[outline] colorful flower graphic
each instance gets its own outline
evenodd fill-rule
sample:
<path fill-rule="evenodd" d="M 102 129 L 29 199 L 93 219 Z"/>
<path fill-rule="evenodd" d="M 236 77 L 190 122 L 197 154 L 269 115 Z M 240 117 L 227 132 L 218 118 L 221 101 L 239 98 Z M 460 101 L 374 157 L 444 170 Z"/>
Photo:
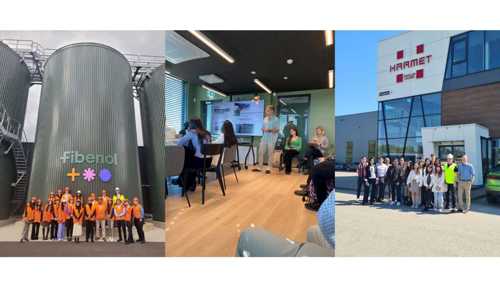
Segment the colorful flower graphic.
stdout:
<path fill-rule="evenodd" d="M 94 181 L 96 177 L 96 173 L 94 169 L 90 168 L 88 168 L 84 170 L 83 174 L 82 174 L 85 181 L 90 182 Z"/>

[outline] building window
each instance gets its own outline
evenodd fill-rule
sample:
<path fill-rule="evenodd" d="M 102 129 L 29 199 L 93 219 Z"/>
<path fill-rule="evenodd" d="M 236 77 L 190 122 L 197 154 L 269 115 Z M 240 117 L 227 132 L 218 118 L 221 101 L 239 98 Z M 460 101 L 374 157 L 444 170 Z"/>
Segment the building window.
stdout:
<path fill-rule="evenodd" d="M 347 164 L 352 164 L 353 162 L 353 142 L 351 141 L 347 141 L 346 144 L 346 155 L 345 160 Z"/>
<path fill-rule="evenodd" d="M 441 93 L 434 94 L 422 95 L 394 100 L 380 102 L 378 115 L 380 120 L 378 123 L 378 143 L 377 147 L 379 156 L 392 156 L 390 157 L 402 156 L 414 159 L 421 156 L 422 151 L 421 128 L 441 125 Z"/>
<path fill-rule="evenodd" d="M 186 97 L 185 84 L 183 81 L 168 75 L 166 75 L 165 92 L 165 104 L 166 122 L 166 126 L 169 127 L 174 128 L 177 133 L 181 130 L 186 117 L 186 112 L 185 108 L 186 104 Z"/>
<path fill-rule="evenodd" d="M 452 37 L 450 40 L 450 45 L 449 49 L 445 75 L 445 80 L 483 71 L 500 68 L 500 31 L 471 31 Z"/>
<path fill-rule="evenodd" d="M 375 157 L 376 156 L 376 152 L 377 142 L 376 140 L 369 140 L 368 143 L 368 157 L 371 158 Z"/>
<path fill-rule="evenodd" d="M 485 42 L 486 48 L 485 52 L 486 56 L 486 69 L 490 69 L 499 68 L 500 66 L 500 31 L 486 31 L 485 38 Z"/>

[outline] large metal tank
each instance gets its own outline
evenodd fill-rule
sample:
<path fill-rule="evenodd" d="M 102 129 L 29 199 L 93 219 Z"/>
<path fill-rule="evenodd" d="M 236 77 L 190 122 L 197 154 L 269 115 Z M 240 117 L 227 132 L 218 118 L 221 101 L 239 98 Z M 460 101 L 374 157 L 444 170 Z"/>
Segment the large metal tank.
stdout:
<path fill-rule="evenodd" d="M 2 119 L 2 107 L 6 110 L 10 117 L 18 121 L 21 126 L 24 121 L 25 112 L 30 84 L 30 74 L 26 65 L 18 54 L 0 41 L 0 122 Z M 8 218 L 10 211 L 10 202 L 12 189 L 11 184 L 16 181 L 16 174 L 15 163 L 12 150 L 8 155 L 3 153 L 8 149 L 9 143 L 3 140 L 0 144 L 0 220 Z"/>
<path fill-rule="evenodd" d="M 146 176 L 151 187 L 148 189 L 149 199 L 153 215 L 153 219 L 160 221 L 165 221 L 165 189 L 164 185 L 165 175 L 165 148 L 164 143 L 165 135 L 165 67 L 161 66 L 151 73 L 150 78 L 146 80 L 139 91 L 144 145 L 146 160 Z"/>
<path fill-rule="evenodd" d="M 126 58 L 116 50 L 104 45 L 93 43 L 79 43 L 63 47 L 54 52 L 46 62 L 40 102 L 29 195 L 45 199 L 50 192 L 68 185 L 73 191 L 81 190 L 84 195 L 93 192 L 100 194 L 102 189 L 112 192 L 116 186 L 120 187 L 122 193 L 130 199 L 135 196 L 142 197 L 140 186 L 136 129 L 131 82 L 131 68 Z"/>

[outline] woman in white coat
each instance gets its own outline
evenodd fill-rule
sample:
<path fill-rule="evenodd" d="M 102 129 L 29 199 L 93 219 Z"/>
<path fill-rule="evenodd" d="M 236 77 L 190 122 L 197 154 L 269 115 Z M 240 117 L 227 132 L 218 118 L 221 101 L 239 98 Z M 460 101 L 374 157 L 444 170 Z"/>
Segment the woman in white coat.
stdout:
<path fill-rule="evenodd" d="M 407 179 L 407 183 L 408 189 L 410 193 L 412 202 L 412 208 L 418 208 L 420 202 L 418 202 L 418 195 L 420 188 L 423 184 L 423 174 L 419 164 L 415 164 L 413 168 L 409 174 Z"/>
<path fill-rule="evenodd" d="M 436 210 L 440 212 L 442 212 L 444 207 L 444 193 L 447 192 L 447 184 L 445 184 L 445 177 L 441 166 L 437 165 L 433 174 L 434 178 L 434 183 L 432 189 L 433 194 L 434 192 L 434 210 Z"/>

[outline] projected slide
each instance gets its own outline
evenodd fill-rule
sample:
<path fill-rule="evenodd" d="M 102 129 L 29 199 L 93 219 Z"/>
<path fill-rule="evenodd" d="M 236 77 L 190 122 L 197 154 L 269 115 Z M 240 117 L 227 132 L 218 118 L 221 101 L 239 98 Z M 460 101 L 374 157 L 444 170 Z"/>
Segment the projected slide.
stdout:
<path fill-rule="evenodd" d="M 213 132 L 220 132 L 222 125 L 225 120 L 230 120 L 233 124 L 235 130 L 235 134 L 239 136 L 262 136 L 262 130 L 264 111 L 264 104 L 262 101 L 258 102 L 251 100 L 249 101 L 221 102 L 212 104 L 212 128 Z"/>

